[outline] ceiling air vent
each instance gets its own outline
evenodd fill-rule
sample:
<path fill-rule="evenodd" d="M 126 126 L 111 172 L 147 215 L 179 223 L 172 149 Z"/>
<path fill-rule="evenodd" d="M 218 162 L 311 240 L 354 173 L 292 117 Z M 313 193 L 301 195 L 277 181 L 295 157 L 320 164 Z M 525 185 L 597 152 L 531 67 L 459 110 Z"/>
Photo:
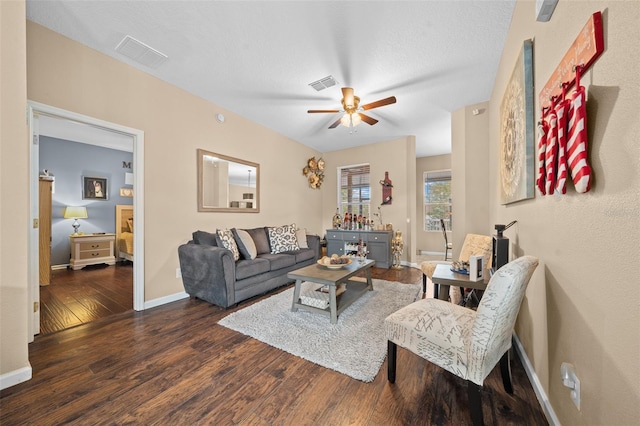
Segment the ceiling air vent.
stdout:
<path fill-rule="evenodd" d="M 161 65 L 164 61 L 168 59 L 168 56 L 154 49 L 142 42 L 128 35 L 123 38 L 123 39 L 118 45 L 115 50 L 120 53 L 129 58 L 132 59 L 141 64 L 151 68 L 156 68 Z"/>
<path fill-rule="evenodd" d="M 327 77 L 311 83 L 309 85 L 315 89 L 316 91 L 320 91 L 325 89 L 336 85 L 337 81 L 331 76 L 327 76 Z"/>

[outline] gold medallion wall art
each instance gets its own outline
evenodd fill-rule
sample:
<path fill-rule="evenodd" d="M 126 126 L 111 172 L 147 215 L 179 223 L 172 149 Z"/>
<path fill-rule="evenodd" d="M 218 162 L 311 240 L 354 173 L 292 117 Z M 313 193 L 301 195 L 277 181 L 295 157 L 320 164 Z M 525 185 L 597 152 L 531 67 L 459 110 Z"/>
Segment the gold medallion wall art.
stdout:
<path fill-rule="evenodd" d="M 526 39 L 505 91 L 501 105 L 500 138 L 500 179 L 501 199 L 502 205 L 534 197 L 534 131 L 532 41 Z"/>
<path fill-rule="evenodd" d="M 313 157 L 309 159 L 308 158 L 306 166 L 303 169 L 303 174 L 307 179 L 310 187 L 314 189 L 319 189 L 324 179 L 325 161 L 321 158 L 317 159 Z"/>

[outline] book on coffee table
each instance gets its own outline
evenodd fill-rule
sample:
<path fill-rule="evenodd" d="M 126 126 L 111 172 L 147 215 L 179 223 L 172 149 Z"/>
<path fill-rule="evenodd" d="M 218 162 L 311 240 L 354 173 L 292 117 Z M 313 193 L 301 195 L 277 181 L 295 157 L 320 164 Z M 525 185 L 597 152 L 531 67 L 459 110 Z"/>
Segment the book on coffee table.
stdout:
<path fill-rule="evenodd" d="M 301 295 L 300 298 L 301 303 L 321 309 L 325 309 L 329 307 L 330 301 L 329 290 L 328 286 L 317 287 L 315 290 L 310 290 Z M 336 296 L 342 294 L 346 289 L 346 284 L 339 284 L 336 288 Z"/>
<path fill-rule="evenodd" d="M 339 284 L 336 288 L 336 296 L 337 296 L 343 293 L 346 289 L 346 284 L 342 283 L 344 284 Z M 327 285 L 325 285 L 315 290 L 325 293 L 329 293 L 329 286 Z"/>

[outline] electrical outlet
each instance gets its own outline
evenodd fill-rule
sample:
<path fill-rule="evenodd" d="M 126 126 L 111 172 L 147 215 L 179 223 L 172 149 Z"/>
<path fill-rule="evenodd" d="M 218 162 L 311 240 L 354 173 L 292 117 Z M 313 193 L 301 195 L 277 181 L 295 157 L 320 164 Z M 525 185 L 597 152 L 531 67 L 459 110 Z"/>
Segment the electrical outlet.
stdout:
<path fill-rule="evenodd" d="M 573 402 L 576 407 L 580 412 L 580 381 L 577 376 L 575 368 L 572 364 L 564 362 L 561 366 L 561 379 L 564 386 L 568 387 L 571 391 L 570 395 Z"/>
<path fill-rule="evenodd" d="M 176 278 L 180 278 L 182 277 L 181 273 L 181 269 L 179 267 L 177 268 L 176 269 Z"/>

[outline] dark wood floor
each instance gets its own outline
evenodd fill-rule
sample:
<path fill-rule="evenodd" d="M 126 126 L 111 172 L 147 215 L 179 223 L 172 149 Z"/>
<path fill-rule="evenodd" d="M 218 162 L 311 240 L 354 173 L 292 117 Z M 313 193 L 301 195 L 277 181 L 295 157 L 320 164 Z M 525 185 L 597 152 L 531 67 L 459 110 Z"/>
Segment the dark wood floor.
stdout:
<path fill-rule="evenodd" d="M 364 383 L 279 350 L 217 324 L 221 318 L 267 296 L 260 296 L 227 310 L 193 299 L 186 299 L 141 312 L 128 311 L 55 333 L 37 337 L 29 348 L 33 379 L 0 392 L 0 424 L 14 425 L 25 424 L 52 425 L 64 424 L 91 425 L 115 424 L 300 425 L 469 425 L 466 388 L 463 381 L 403 349 L 398 350 L 396 384 L 390 385 L 386 378 L 386 360 L 373 383 Z M 485 425 L 543 425 L 547 423 L 519 359 L 513 357 L 514 395 L 504 393 L 498 368 L 486 379 L 482 394 Z M 419 270 L 406 268 L 402 271 L 374 269 L 373 277 L 387 279 L 398 278 L 404 282 L 417 282 L 421 275 Z"/>
<path fill-rule="evenodd" d="M 104 265 L 88 266 L 80 270 L 64 269 L 52 271 L 51 285 L 40 287 L 40 334 L 43 335 L 62 330 L 82 324 L 88 323 L 113 314 L 133 310 L 133 267 L 131 262 L 108 266 Z"/>

